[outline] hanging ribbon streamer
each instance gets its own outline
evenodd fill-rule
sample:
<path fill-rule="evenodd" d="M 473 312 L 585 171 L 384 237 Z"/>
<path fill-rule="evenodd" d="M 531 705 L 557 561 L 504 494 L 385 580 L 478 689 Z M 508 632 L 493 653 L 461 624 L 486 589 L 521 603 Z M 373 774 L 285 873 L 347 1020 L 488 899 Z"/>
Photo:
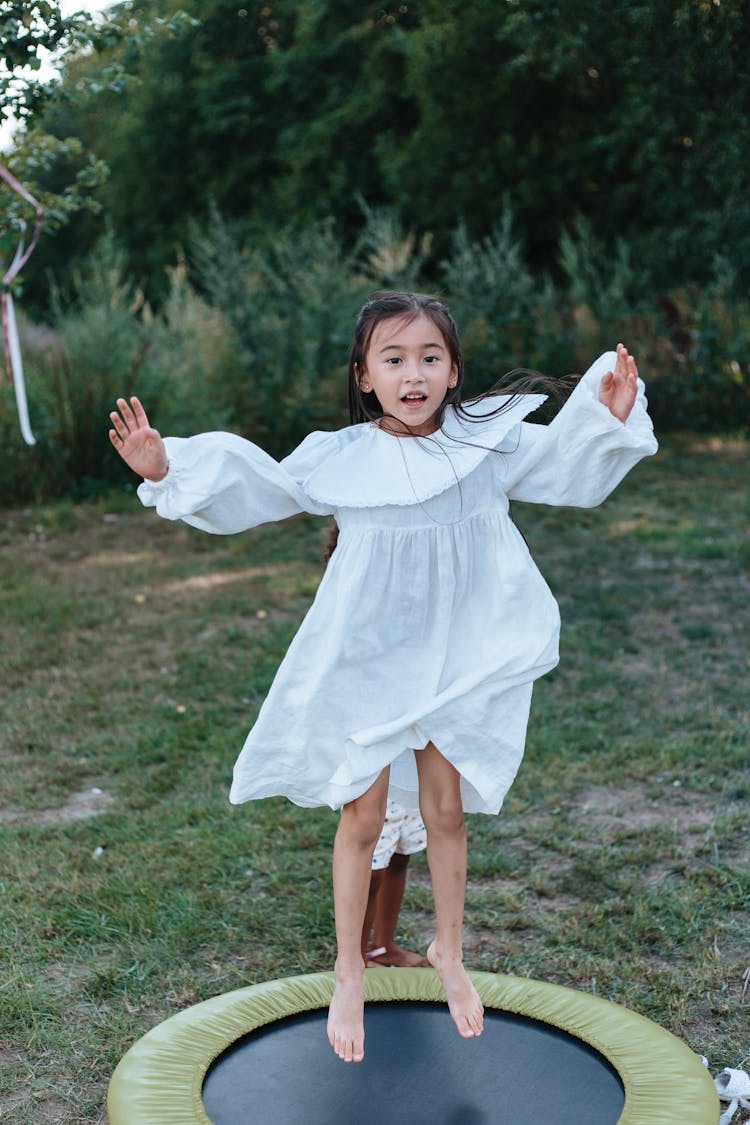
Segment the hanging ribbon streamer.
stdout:
<path fill-rule="evenodd" d="M 35 227 L 29 245 L 24 249 L 26 224 L 21 220 L 21 238 L 12 262 L 2 279 L 2 292 L 0 296 L 5 363 L 9 384 L 14 385 L 19 421 L 22 435 L 28 446 L 36 443 L 30 426 L 21 354 L 14 307 L 10 286 L 28 260 L 38 241 L 41 232 L 44 212 L 40 204 L 16 179 L 5 167 L 0 164 L 0 176 L 12 190 L 33 206 L 36 217 Z"/>

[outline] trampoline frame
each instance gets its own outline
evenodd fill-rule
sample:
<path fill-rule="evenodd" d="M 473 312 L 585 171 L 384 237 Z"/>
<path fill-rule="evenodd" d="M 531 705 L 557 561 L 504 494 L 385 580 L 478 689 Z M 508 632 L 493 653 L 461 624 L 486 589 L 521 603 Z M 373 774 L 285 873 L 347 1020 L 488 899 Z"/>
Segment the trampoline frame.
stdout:
<path fill-rule="evenodd" d="M 110 1081 L 108 1096 L 109 1125 L 212 1125 L 203 1105 L 202 1089 L 209 1066 L 231 1045 L 252 1031 L 280 1019 L 329 1006 L 334 986 L 334 973 L 328 972 L 273 980 L 223 994 L 179 1012 L 145 1034 L 122 1058 Z M 703 1125 L 719 1117 L 719 1100 L 713 1081 L 697 1055 L 680 1040 L 650 1020 L 620 1005 L 571 989 L 534 980 L 480 972 L 469 973 L 485 1007 L 517 1014 L 565 1031 L 600 1052 L 616 1070 L 624 1089 L 626 1101 L 617 1125 Z M 433 969 L 376 969 L 365 972 L 365 1002 L 402 1001 L 445 1002 L 444 991 Z"/>

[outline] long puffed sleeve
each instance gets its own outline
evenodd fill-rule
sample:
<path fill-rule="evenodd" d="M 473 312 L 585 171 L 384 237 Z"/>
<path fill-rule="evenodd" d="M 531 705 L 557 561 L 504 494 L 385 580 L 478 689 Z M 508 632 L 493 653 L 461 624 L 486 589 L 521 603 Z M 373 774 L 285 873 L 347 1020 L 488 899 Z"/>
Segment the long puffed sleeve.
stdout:
<path fill-rule="evenodd" d="M 516 430 L 517 443 L 500 459 L 501 486 L 510 499 L 557 505 L 593 507 L 601 503 L 641 458 L 655 454 L 658 448 L 647 406 L 643 383 L 639 378 L 637 399 L 625 423 L 620 422 L 598 398 L 599 386 L 604 375 L 615 367 L 616 352 L 603 353 L 584 375 L 559 413 L 548 426 L 523 422 Z"/>
<path fill-rule="evenodd" d="M 138 487 L 138 495 L 145 506 L 154 506 L 160 516 L 173 520 L 181 520 L 199 529 L 216 534 L 234 534 L 263 523 L 281 520 L 304 511 L 322 515 L 329 514 L 333 510 L 307 498 L 300 479 L 286 465 L 295 455 L 280 464 L 254 444 L 234 434 L 213 432 L 185 439 L 172 437 L 164 439 L 170 464 L 168 474 L 159 482 L 145 481 Z M 299 448 L 306 451 L 305 460 L 314 459 L 316 448 L 320 454 L 335 438 L 336 434 L 311 434 Z"/>

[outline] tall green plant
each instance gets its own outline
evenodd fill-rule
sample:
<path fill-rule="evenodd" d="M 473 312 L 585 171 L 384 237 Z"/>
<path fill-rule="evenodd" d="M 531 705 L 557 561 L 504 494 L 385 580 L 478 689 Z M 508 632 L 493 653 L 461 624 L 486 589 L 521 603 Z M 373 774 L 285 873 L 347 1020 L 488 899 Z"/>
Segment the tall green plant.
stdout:
<path fill-rule="evenodd" d="M 725 257 L 715 257 L 707 283 L 681 286 L 657 296 L 625 240 L 617 239 L 611 249 L 594 236 L 590 224 L 581 218 L 561 238 L 560 263 L 566 277 L 576 349 L 581 365 L 597 352 L 613 348 L 617 340 L 623 340 L 636 355 L 642 373 L 647 382 L 651 412 L 659 428 L 746 432 L 750 424 L 750 299 L 742 293 L 736 270 Z"/>
<path fill-rule="evenodd" d="M 353 256 L 343 248 L 332 221 L 281 233 L 269 247 L 245 247 L 218 213 L 214 215 L 209 227 L 193 237 L 193 255 L 203 287 L 230 324 L 237 357 L 236 367 L 223 392 L 234 425 L 273 454 L 280 457 L 313 428 L 334 428 L 345 420 L 346 383 L 345 376 L 347 349 L 356 312 L 368 287 L 356 274 Z"/>
<path fill-rule="evenodd" d="M 237 364 L 236 354 L 227 321 L 220 309 L 208 303 L 192 286 L 185 260 L 168 270 L 169 290 L 165 301 L 155 316 L 147 307 L 142 314 L 143 330 L 149 344 L 144 363 L 133 386 L 144 399 L 153 422 L 162 432 L 184 436 L 203 431 L 230 428 L 232 415 L 225 388 L 232 383 Z"/>
<path fill-rule="evenodd" d="M 646 296 L 650 289 L 642 264 L 634 262 L 630 246 L 623 238 L 616 238 L 611 247 L 596 237 L 590 222 L 580 215 L 570 227 L 562 231 L 560 239 L 559 262 L 566 281 L 579 337 L 585 345 L 613 347 L 613 337 L 621 333 L 624 320 L 643 311 L 646 306 Z"/>
<path fill-rule="evenodd" d="M 365 222 L 356 244 L 355 254 L 361 259 L 363 278 L 374 288 L 397 289 L 410 291 L 419 290 L 432 244 L 432 237 L 428 231 L 419 238 L 414 230 L 405 228 L 394 207 L 372 207 L 362 200 L 361 204 Z"/>
<path fill-rule="evenodd" d="M 49 442 L 55 449 L 61 472 L 84 491 L 98 488 L 113 480 L 112 458 L 106 432 L 106 419 L 115 397 L 133 386 L 145 362 L 149 345 L 139 316 L 144 299 L 125 272 L 124 257 L 110 231 L 98 244 L 83 269 L 74 275 L 70 292 L 66 293 L 54 286 L 52 294 L 52 322 L 56 346 L 45 349 L 37 358 L 44 370 L 48 407 L 53 429 Z"/>
<path fill-rule="evenodd" d="M 487 388 L 508 371 L 518 367 L 536 368 L 557 375 L 568 369 L 569 351 L 556 296 L 548 278 L 536 279 L 525 264 L 521 239 L 514 232 L 512 212 L 506 208 L 492 233 L 484 239 L 472 240 L 463 221 L 455 228 L 450 255 L 441 265 L 445 294 L 458 323 L 467 360 L 471 389 L 477 391 Z"/>
<path fill-rule="evenodd" d="M 45 328 L 22 320 L 21 333 L 28 379 L 29 408 L 38 445 L 28 451 L 19 438 L 12 396 L 5 390 L 0 397 L 0 435 L 5 455 L 0 463 L 0 488 L 13 503 L 64 494 L 81 496 L 103 491 L 118 483 L 136 483 L 114 453 L 108 439 L 108 415 L 117 396 L 139 394 L 156 426 L 166 433 L 185 434 L 228 426 L 230 413 L 224 401 L 224 388 L 233 370 L 234 354 L 230 351 L 228 328 L 219 310 L 208 305 L 190 286 L 184 263 L 170 271 L 170 293 L 159 314 L 153 314 L 124 268 L 123 254 L 112 234 L 106 236 L 72 279 L 69 290 L 52 289 L 53 322 Z"/>
<path fill-rule="evenodd" d="M 656 322 L 661 344 L 657 357 L 652 411 L 657 421 L 666 427 L 705 431 L 750 433 L 750 297 L 737 295 L 736 273 L 727 260 L 719 257 L 714 261 L 712 278 L 705 287 L 685 287 L 659 302 Z"/>

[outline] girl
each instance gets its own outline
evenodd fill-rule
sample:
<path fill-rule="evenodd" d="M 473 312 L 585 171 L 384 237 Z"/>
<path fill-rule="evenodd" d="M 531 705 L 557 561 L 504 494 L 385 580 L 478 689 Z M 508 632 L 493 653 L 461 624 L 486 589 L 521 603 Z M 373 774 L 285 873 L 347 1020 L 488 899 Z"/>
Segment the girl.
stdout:
<path fill-rule="evenodd" d="M 557 664 L 558 608 L 508 514 L 509 499 L 588 507 L 599 504 L 639 459 L 657 449 L 634 359 L 622 344 L 592 365 L 550 426 L 523 421 L 545 398 L 537 394 L 500 394 L 461 404 L 462 359 L 453 317 L 439 301 L 415 293 L 377 293 L 357 317 L 350 357 L 349 393 L 353 425 L 335 433 L 313 432 L 281 464 L 236 435 L 217 433 L 161 440 L 137 398 L 118 399 L 109 438 L 123 459 L 144 478 L 138 496 L 161 515 L 216 533 L 233 533 L 304 511 L 335 517 L 341 535 L 316 597 L 284 660 L 233 771 L 232 803 L 281 794 L 302 806 L 328 805 L 342 810 L 332 854 L 337 953 L 328 1039 L 341 1060 L 358 1062 L 364 1057 L 362 935 L 373 850 L 384 820 L 387 796 L 420 809 L 427 831 L 427 852 L 435 899 L 436 933 L 426 955 L 440 976 L 458 1033 L 468 1039 L 482 1033 L 482 1004 L 462 964 L 461 940 L 466 876 L 465 810 L 497 814 L 522 758 L 533 681 Z"/>

